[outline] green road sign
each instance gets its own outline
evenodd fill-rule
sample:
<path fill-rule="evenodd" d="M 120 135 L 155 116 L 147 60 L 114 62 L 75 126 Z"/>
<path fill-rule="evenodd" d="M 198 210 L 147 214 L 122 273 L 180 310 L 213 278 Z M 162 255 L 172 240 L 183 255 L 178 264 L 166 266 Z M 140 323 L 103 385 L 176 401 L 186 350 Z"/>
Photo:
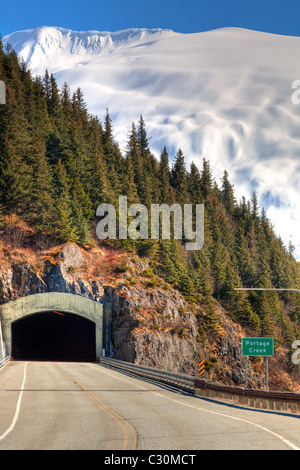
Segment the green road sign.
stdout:
<path fill-rule="evenodd" d="M 249 337 L 251 338 L 242 338 L 242 355 L 245 356 L 273 356 L 273 338 L 255 338 Z"/>

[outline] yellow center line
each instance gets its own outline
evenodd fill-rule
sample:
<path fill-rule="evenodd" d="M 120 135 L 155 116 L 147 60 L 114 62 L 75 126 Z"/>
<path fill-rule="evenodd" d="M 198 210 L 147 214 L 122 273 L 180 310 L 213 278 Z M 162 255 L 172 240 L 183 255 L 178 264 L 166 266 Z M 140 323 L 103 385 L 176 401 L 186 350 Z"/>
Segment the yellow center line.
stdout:
<path fill-rule="evenodd" d="M 132 434 L 132 438 L 133 442 L 132 446 L 130 450 L 136 450 L 137 446 L 137 435 L 135 430 L 130 423 L 125 420 L 125 419 L 116 412 L 110 408 L 84 386 L 80 383 L 70 374 L 56 364 L 57 367 L 66 375 L 83 391 L 94 401 L 95 401 L 98 406 L 115 420 L 119 424 L 122 429 L 124 433 L 124 442 L 122 450 L 126 450 L 128 445 L 129 435 L 126 426 L 129 428 Z"/>

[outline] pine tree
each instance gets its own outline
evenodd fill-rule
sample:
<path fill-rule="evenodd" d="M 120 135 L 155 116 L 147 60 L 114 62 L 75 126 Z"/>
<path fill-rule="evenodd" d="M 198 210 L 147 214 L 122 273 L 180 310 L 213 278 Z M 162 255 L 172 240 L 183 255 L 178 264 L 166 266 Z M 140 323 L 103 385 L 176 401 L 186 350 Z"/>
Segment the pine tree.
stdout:
<path fill-rule="evenodd" d="M 204 158 L 203 159 L 203 165 L 201 175 L 201 191 L 204 198 L 207 199 L 210 194 L 212 193 L 213 187 L 213 179 L 209 161 Z"/>
<path fill-rule="evenodd" d="M 132 160 L 130 154 L 127 154 L 127 156 L 125 160 L 125 165 L 123 179 L 123 187 L 122 194 L 127 195 L 128 203 L 129 206 L 135 204 L 139 203 L 140 201 L 138 194 L 137 186 L 135 182 L 133 165 Z"/>
<path fill-rule="evenodd" d="M 228 173 L 225 169 L 224 174 L 222 180 L 221 193 L 224 204 L 227 210 L 230 214 L 233 214 L 234 212 L 236 201 L 235 199 L 233 185 L 232 186 L 229 180 Z"/>
<path fill-rule="evenodd" d="M 33 170 L 33 183 L 29 206 L 29 216 L 38 232 L 45 232 L 50 234 L 52 231 L 52 221 L 54 210 L 54 203 L 52 195 L 53 185 L 51 171 L 45 155 L 45 148 L 39 133 L 35 137 L 32 148 L 33 162 L 32 168 Z"/>
<path fill-rule="evenodd" d="M 199 171 L 195 163 L 193 161 L 190 166 L 190 172 L 188 180 L 189 180 L 188 184 L 190 197 L 191 202 L 195 204 L 202 204 L 205 202 L 204 201 L 201 190 L 201 176 Z"/>
<path fill-rule="evenodd" d="M 255 190 L 252 192 L 251 199 L 251 214 L 253 219 L 257 220 L 259 217 L 259 207 L 257 194 Z"/>
<path fill-rule="evenodd" d="M 160 202 L 165 204 L 172 205 L 175 201 L 175 194 L 173 189 L 171 185 L 171 173 L 169 163 L 169 155 L 165 146 L 162 153 L 161 153 L 159 165 L 159 170 L 158 174 L 159 182 Z"/>
<path fill-rule="evenodd" d="M 51 72 L 50 79 L 50 96 L 48 95 L 47 103 L 48 107 L 49 116 L 51 116 L 57 118 L 57 117 L 60 113 L 61 108 L 60 107 L 60 96 L 58 88 L 57 83 L 53 74 Z M 67 93 L 67 88 L 66 91 Z"/>
<path fill-rule="evenodd" d="M 38 75 L 33 81 L 33 86 L 30 98 L 30 112 L 27 113 L 28 123 L 29 121 L 30 126 L 36 130 L 44 140 L 49 134 L 51 130 L 51 125 L 48 113 L 47 102 L 46 100 L 44 87 L 41 79 Z"/>
<path fill-rule="evenodd" d="M 70 89 L 69 85 L 65 82 L 64 83 L 61 90 L 60 97 L 60 105 L 62 109 L 65 121 L 70 121 L 72 117 L 72 106 L 70 94 Z"/>
<path fill-rule="evenodd" d="M 172 186 L 176 193 L 176 197 L 177 201 L 181 204 L 188 204 L 190 201 L 189 197 L 188 184 L 188 174 L 186 168 L 185 162 L 185 158 L 181 149 L 179 149 L 176 156 L 172 170 Z"/>
<path fill-rule="evenodd" d="M 109 179 L 107 175 L 107 168 L 105 160 L 101 152 L 98 152 L 95 150 L 91 157 L 91 172 L 90 179 L 91 183 L 90 198 L 94 207 L 96 207 L 103 203 L 108 203 L 112 204 L 116 201 L 116 196 L 113 189 L 110 184 Z"/>
<path fill-rule="evenodd" d="M 6 133 L 5 135 L 0 137 L 0 197 L 2 208 L 5 212 L 13 211 L 17 213 L 24 213 L 25 208 L 28 201 L 28 196 L 30 189 L 30 177 L 29 170 L 23 160 L 16 152 L 11 141 L 10 141 Z"/>
<path fill-rule="evenodd" d="M 45 92 L 45 97 L 48 108 L 48 112 L 49 111 L 49 107 L 51 100 L 51 83 L 50 76 L 47 68 L 46 70 L 43 79 L 43 84 Z"/>
<path fill-rule="evenodd" d="M 229 262 L 229 256 L 228 252 L 220 239 L 217 239 L 214 244 L 213 248 L 211 266 L 212 264 L 212 270 L 215 283 L 215 288 L 214 290 L 216 294 L 221 294 L 226 278 L 226 268 Z"/>
<path fill-rule="evenodd" d="M 107 108 L 105 119 L 103 137 L 103 151 L 106 162 L 107 169 L 108 173 L 108 177 L 110 182 L 111 187 L 113 188 L 117 198 L 121 195 L 122 190 L 122 186 L 123 166 L 124 161 L 122 156 L 118 144 L 114 140 L 113 134 L 112 121 L 108 110 Z"/>
<path fill-rule="evenodd" d="M 244 234 L 242 227 L 238 227 L 236 236 L 235 238 L 234 251 L 237 261 L 240 276 L 243 287 L 254 287 L 256 280 L 256 272 L 255 267 L 252 261 L 248 245 L 247 240 Z"/>
<path fill-rule="evenodd" d="M 56 188 L 56 195 L 54 203 L 54 213 L 52 221 L 52 232 L 59 243 L 62 243 L 70 241 L 77 242 L 76 230 L 72 224 L 72 206 L 71 201 L 69 184 L 66 170 L 63 164 L 59 160 L 57 170 L 55 186 Z"/>
<path fill-rule="evenodd" d="M 211 275 L 211 270 L 210 259 L 205 250 L 200 250 L 192 253 L 193 264 L 195 272 L 196 279 L 195 286 L 200 294 L 205 297 L 210 297 L 213 293 L 213 289 L 212 285 L 213 281 Z"/>
<path fill-rule="evenodd" d="M 145 187 L 144 173 L 143 160 L 140 150 L 137 133 L 136 126 L 134 122 L 132 124 L 131 134 L 129 135 L 129 139 L 127 143 L 127 148 L 126 152 L 129 156 L 131 160 L 133 167 L 134 175 L 134 179 L 140 199 L 144 199 Z"/>
<path fill-rule="evenodd" d="M 77 198 L 76 192 L 71 196 L 72 218 L 72 227 L 74 231 L 77 243 L 81 245 L 89 245 L 92 243 L 90 229 L 89 224 L 85 216 L 81 206 L 80 202 Z"/>
<path fill-rule="evenodd" d="M 272 309 L 265 293 L 262 293 L 262 295 L 259 304 L 260 305 L 259 310 L 259 315 L 261 319 L 261 335 L 264 336 L 271 337 L 275 338 L 275 342 L 277 339 L 277 328 L 273 310 Z"/>
<path fill-rule="evenodd" d="M 139 146 L 139 150 L 142 157 L 145 158 L 147 157 L 150 151 L 149 146 L 149 140 L 147 136 L 147 133 L 146 129 L 145 122 L 142 115 L 140 115 L 140 118 L 138 122 L 138 128 L 137 137 Z"/>

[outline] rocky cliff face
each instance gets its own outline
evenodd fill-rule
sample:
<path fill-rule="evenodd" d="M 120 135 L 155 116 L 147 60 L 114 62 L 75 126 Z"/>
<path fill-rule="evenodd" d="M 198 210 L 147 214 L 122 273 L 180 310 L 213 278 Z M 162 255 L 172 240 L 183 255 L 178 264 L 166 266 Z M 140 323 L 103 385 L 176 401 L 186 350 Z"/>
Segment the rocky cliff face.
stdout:
<path fill-rule="evenodd" d="M 109 340 L 105 343 L 106 353 L 118 359 L 140 364 L 197 376 L 199 359 L 205 360 L 207 379 L 222 383 L 244 386 L 245 380 L 245 362 L 241 354 L 241 339 L 244 335 L 240 326 L 231 321 L 224 310 L 216 302 L 213 306 L 213 322 L 204 330 L 199 326 L 205 324 L 206 306 L 188 304 L 178 291 L 153 274 L 146 260 L 131 255 L 99 249 L 86 251 L 69 242 L 68 244 L 43 252 L 32 258 L 21 251 L 17 257 L 8 252 L 2 258 L 2 265 L 0 271 L 0 299 L 2 303 L 32 294 L 47 292 L 62 292 L 85 296 L 103 304 L 105 316 L 108 320 L 107 324 Z M 292 390 L 298 389 L 275 357 L 270 361 L 269 372 L 269 384 L 273 389 Z M 248 360 L 248 385 L 255 388 L 264 388 L 265 378 L 264 363 L 253 364 Z M 284 357 L 279 350 L 278 357 Z M 272 361 L 274 366 L 272 376 Z"/>

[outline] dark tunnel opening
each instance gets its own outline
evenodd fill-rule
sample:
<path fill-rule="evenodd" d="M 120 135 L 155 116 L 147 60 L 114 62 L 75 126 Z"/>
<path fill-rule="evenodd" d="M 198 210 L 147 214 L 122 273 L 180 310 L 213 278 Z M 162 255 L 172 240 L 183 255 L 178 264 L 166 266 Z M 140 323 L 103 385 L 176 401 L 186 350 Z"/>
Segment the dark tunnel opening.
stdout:
<path fill-rule="evenodd" d="M 12 323 L 12 351 L 11 355 L 13 359 L 24 360 L 59 361 L 88 362 L 95 361 L 96 357 L 96 349 L 95 326 L 94 322 L 74 314 L 49 311 L 28 316 Z"/>

